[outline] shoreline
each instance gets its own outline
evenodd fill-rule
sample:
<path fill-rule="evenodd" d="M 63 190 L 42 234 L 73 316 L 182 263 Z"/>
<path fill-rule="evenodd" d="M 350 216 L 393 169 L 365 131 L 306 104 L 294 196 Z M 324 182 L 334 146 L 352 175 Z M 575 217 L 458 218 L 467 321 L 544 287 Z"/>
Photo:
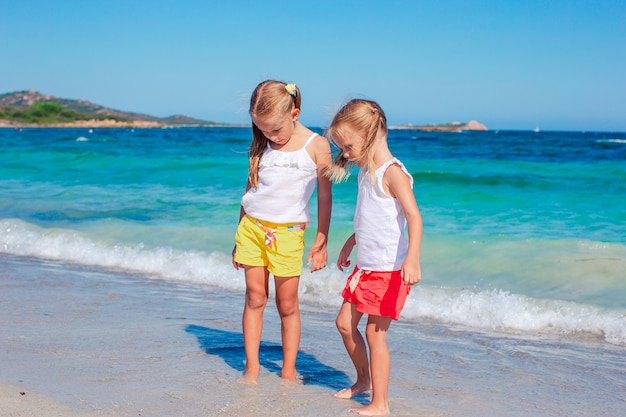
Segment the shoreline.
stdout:
<path fill-rule="evenodd" d="M 337 364 L 325 364 L 316 356 L 321 342 L 308 333 L 320 325 L 326 333 L 333 323 L 326 316 L 321 323 L 318 316 L 303 312 L 304 329 L 298 370 L 308 378 L 300 384 L 285 384 L 278 375 L 280 327 L 275 310 L 267 312 L 261 351 L 263 367 L 258 386 L 248 386 L 237 382 L 242 373 L 244 356 L 240 326 L 242 294 L 211 288 L 170 282 L 142 276 L 35 259 L 0 255 L 0 267 L 3 272 L 3 299 L 0 303 L 0 333 L 7 335 L 0 340 L 3 363 L 0 379 L 0 402 L 6 397 L 8 406 L 3 406 L 1 416 L 24 417 L 183 416 L 187 417 L 294 416 L 337 416 L 360 403 L 353 400 L 335 401 L 331 395 L 350 380 Z M 340 347 L 338 336 L 333 333 L 332 349 Z M 337 358 L 343 362 L 348 358 L 343 354 Z M 315 371 L 327 376 L 315 376 Z"/>
<path fill-rule="evenodd" d="M 239 292 L 163 280 L 141 274 L 136 275 L 44 260 L 0 254 L 3 296 L 0 306 L 0 350 L 4 358 L 0 383 L 0 400 L 9 404 L 2 409 L 14 417 L 125 417 L 134 416 L 237 417 L 348 416 L 347 409 L 368 403 L 367 395 L 339 401 L 331 395 L 351 383 L 355 375 L 334 325 L 335 310 L 301 305 L 302 337 L 297 367 L 303 383 L 286 385 L 280 378 L 280 323 L 271 299 L 265 315 L 261 352 L 262 369 L 258 386 L 248 386 L 238 382 L 245 360 L 240 324 L 243 295 Z M 554 415 L 591 414 L 598 416 L 615 416 L 621 405 L 616 395 L 625 388 L 623 348 L 561 339 L 530 338 L 475 332 L 464 328 L 402 319 L 392 326 L 388 338 L 392 359 L 389 399 L 393 416 L 453 416 L 546 417 Z M 598 387 L 589 393 L 588 386 Z"/>

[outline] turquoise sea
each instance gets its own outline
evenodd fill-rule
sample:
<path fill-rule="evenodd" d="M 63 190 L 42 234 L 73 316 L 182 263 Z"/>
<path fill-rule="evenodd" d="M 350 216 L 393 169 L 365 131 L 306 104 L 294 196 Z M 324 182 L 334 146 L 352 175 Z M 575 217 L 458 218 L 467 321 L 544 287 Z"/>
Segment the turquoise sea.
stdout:
<path fill-rule="evenodd" d="M 415 177 L 414 192 L 423 217 L 422 282 L 413 289 L 399 323 L 398 335 L 424 325 L 449 337 L 454 332 L 469 332 L 491 340 L 516 339 L 559 357 L 555 344 L 566 344 L 594 356 L 597 348 L 608 355 L 603 364 L 611 373 L 608 398 L 596 400 L 606 408 L 595 415 L 612 415 L 625 401 L 616 400 L 626 387 L 626 193 L 626 133 L 501 131 L 446 133 L 392 130 L 389 135 L 389 147 Z M 242 308 L 244 285 L 242 272 L 232 269 L 230 254 L 246 177 L 250 128 L 184 128 L 156 129 L 0 129 L 0 257 L 26 265 L 43 261 L 106 272 L 128 274 L 136 279 L 180 285 L 206 293 L 232 294 L 240 302 L 232 306 L 235 317 Z M 346 275 L 334 266 L 338 252 L 351 229 L 356 191 L 354 174 L 347 182 L 333 186 L 333 211 L 329 248 L 329 267 L 312 275 L 305 268 L 300 289 L 303 307 L 335 314 Z M 315 230 L 315 204 L 311 204 L 314 220 L 306 234 L 309 244 Z M 345 355 L 337 338 L 336 353 Z M 267 320 L 278 320 L 268 308 Z M 331 322 L 327 331 L 335 337 Z"/>

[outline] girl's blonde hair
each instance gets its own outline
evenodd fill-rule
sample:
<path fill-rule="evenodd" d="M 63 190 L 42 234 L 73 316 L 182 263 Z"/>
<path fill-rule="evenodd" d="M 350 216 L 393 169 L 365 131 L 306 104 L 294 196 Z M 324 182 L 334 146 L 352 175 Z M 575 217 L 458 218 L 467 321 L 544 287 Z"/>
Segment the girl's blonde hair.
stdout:
<path fill-rule="evenodd" d="M 249 149 L 249 167 L 248 180 L 252 187 L 258 187 L 258 180 L 259 162 L 268 145 L 269 140 L 254 123 L 254 119 L 270 116 L 276 114 L 282 114 L 287 115 L 294 109 L 300 109 L 301 105 L 301 96 L 299 88 L 294 84 L 287 84 L 281 81 L 267 80 L 262 82 L 256 87 L 251 96 L 250 102 L 249 113 L 252 119 L 252 131 L 253 139 Z"/>
<path fill-rule="evenodd" d="M 333 137 L 342 135 L 342 127 L 348 125 L 362 137 L 363 141 L 362 151 L 366 156 L 368 163 L 368 171 L 370 175 L 375 176 L 375 166 L 373 162 L 373 146 L 378 135 L 387 135 L 387 122 L 385 114 L 380 106 L 376 102 L 362 99 L 353 99 L 344 105 L 337 113 L 334 117 L 326 134 L 329 139 L 336 145 L 337 145 Z M 340 182 L 348 178 L 353 164 L 343 156 L 341 149 L 334 159 L 328 176 L 335 182 Z"/>

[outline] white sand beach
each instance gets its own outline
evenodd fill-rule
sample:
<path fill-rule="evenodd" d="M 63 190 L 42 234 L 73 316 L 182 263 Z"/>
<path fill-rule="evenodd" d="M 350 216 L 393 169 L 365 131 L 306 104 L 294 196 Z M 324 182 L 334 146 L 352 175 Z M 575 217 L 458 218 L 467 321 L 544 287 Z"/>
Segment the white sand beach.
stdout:
<path fill-rule="evenodd" d="M 74 409 L 62 404 L 50 397 L 35 392 L 29 391 L 22 387 L 8 384 L 0 381 L 0 402 L 1 406 L 0 415 L 9 417 L 103 417 L 111 415 L 103 412 L 95 412 L 91 413 Z"/>
<path fill-rule="evenodd" d="M 326 372 L 335 381 L 307 381 L 303 384 L 284 384 L 277 375 L 280 348 L 275 342 L 264 342 L 262 355 L 266 366 L 258 386 L 250 387 L 237 382 L 243 368 L 243 354 L 240 327 L 241 299 L 218 290 L 212 299 L 201 299 L 212 291 L 131 276 L 23 258 L 0 258 L 2 294 L 0 328 L 4 336 L 0 342 L 1 362 L 2 416 L 90 416 L 248 416 L 341 415 L 359 402 L 334 400 L 331 393 L 350 380 L 342 372 L 323 364 L 306 352 L 314 344 L 327 343 L 311 334 L 316 326 L 331 327 L 333 323 L 321 323 L 314 317 L 306 326 L 302 349 L 303 360 L 315 372 Z M 264 340 L 279 340 L 276 314 L 269 306 Z M 328 341 L 341 356 L 338 360 L 346 362 L 337 340 Z"/>
<path fill-rule="evenodd" d="M 366 397 L 338 401 L 331 394 L 350 383 L 354 374 L 333 323 L 334 313 L 303 307 L 303 333 L 297 371 L 304 377 L 301 384 L 284 384 L 278 376 L 281 358 L 278 320 L 274 306 L 268 305 L 261 352 L 263 368 L 258 386 L 250 387 L 237 382 L 243 368 L 243 346 L 240 326 L 242 295 L 214 288 L 179 284 L 151 278 L 13 256 L 1 256 L 0 261 L 0 382 L 1 417 L 200 416 L 343 416 L 350 407 L 368 402 Z M 623 389 L 626 385 L 626 369 L 622 348 L 595 343 L 571 343 L 561 340 L 529 340 L 510 336 L 481 334 L 434 324 L 399 321 L 391 326 L 389 341 L 392 357 L 390 400 L 393 416 L 552 416 L 575 415 L 616 416 L 623 412 Z"/>

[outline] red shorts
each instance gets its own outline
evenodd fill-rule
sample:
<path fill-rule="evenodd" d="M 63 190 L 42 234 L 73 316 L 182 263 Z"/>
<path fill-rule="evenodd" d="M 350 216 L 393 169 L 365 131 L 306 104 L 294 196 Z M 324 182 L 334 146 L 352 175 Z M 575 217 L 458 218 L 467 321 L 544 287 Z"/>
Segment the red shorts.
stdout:
<path fill-rule="evenodd" d="M 405 285 L 403 283 L 400 270 L 394 271 L 370 271 L 360 270 L 357 266 L 352 274 L 348 277 L 346 285 L 342 293 L 342 297 L 348 302 L 356 305 L 356 309 L 361 313 L 387 317 L 398 320 L 400 313 L 404 306 L 407 297 L 410 292 L 411 286 Z"/>

